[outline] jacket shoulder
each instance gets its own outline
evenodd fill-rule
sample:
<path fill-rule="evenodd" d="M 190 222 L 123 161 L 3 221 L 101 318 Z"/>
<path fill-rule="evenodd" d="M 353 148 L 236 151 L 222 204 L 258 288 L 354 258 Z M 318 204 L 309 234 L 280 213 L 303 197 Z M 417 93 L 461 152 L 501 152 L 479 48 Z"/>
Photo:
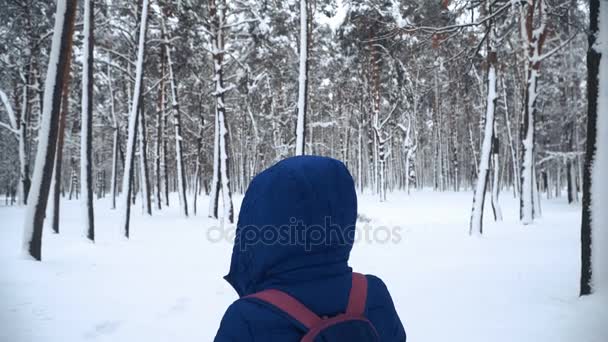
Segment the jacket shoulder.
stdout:
<path fill-rule="evenodd" d="M 230 305 L 224 314 L 214 341 L 215 342 L 244 341 L 254 341 L 254 337 L 251 331 L 250 324 L 248 319 L 249 315 L 247 312 L 249 309 L 247 303 L 242 300 L 237 300 Z"/>
<path fill-rule="evenodd" d="M 279 312 L 268 305 L 250 299 L 242 298 L 232 303 L 224 315 L 215 342 L 223 342 L 236 341 L 240 342 L 259 341 L 269 342 L 280 341 L 298 341 L 301 336 L 295 326 Z"/>
<path fill-rule="evenodd" d="M 366 307 L 367 317 L 377 329 L 382 341 L 389 341 L 402 342 L 406 341 L 406 333 L 398 314 L 389 291 L 385 283 L 379 277 L 372 275 L 366 275 L 368 282 L 368 290 Z"/>
<path fill-rule="evenodd" d="M 393 305 L 392 299 L 386 285 L 380 277 L 373 275 L 366 274 L 368 284 L 367 305 L 368 309 L 375 309 L 383 307 L 392 307 Z"/>

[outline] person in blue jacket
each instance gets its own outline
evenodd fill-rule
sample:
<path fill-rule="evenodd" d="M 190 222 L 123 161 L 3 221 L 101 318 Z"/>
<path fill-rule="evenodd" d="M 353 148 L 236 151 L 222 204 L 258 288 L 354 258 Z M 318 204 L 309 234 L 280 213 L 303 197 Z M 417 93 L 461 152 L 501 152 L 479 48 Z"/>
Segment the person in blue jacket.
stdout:
<path fill-rule="evenodd" d="M 299 156 L 283 160 L 259 174 L 252 180 L 243 200 L 238 221 L 229 274 L 224 277 L 236 291 L 240 298 L 230 305 L 224 315 L 215 338 L 215 342 L 236 341 L 290 342 L 300 341 L 303 334 L 294 323 L 278 312 L 261 303 L 242 298 L 266 289 L 276 289 L 291 295 L 321 317 L 332 317 L 342 313 L 347 305 L 353 270 L 348 266 L 349 255 L 353 245 L 357 210 L 357 200 L 353 179 L 343 163 L 331 158 L 312 156 Z M 381 341 L 406 341 L 406 334 L 386 286 L 380 278 L 366 274 L 368 284 L 365 315 L 375 328 Z"/>

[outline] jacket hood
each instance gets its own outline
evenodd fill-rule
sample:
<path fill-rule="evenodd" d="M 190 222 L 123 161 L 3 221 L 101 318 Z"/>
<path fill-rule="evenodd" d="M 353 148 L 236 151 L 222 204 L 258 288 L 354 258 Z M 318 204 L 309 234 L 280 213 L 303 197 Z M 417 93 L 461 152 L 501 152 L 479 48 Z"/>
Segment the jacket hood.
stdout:
<path fill-rule="evenodd" d="M 357 213 L 357 201 L 353 179 L 343 163 L 332 158 L 313 156 L 298 156 L 281 161 L 254 177 L 247 190 L 243 200 L 238 220 L 229 274 L 224 277 L 235 289 L 241 297 L 264 289 L 277 279 L 288 277 L 307 279 L 320 277 L 329 272 L 340 272 L 348 270 L 347 263 L 354 239 Z"/>

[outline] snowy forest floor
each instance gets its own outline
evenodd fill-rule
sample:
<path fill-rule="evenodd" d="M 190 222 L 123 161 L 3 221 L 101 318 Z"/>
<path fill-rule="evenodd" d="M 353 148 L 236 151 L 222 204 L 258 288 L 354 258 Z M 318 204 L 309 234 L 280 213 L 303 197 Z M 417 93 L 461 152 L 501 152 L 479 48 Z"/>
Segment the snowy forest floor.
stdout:
<path fill-rule="evenodd" d="M 386 204 L 369 195 L 359 196 L 359 211 L 373 228 L 370 233 L 377 241 L 360 240 L 353 249 L 351 266 L 359 272 L 375 274 L 385 279 L 408 334 L 408 341 L 524 342 L 563 341 L 606 342 L 608 308 L 596 298 L 578 299 L 580 206 L 569 206 L 564 198 L 543 202 L 543 217 L 531 226 L 523 227 L 517 220 L 517 203 L 510 193 L 502 193 L 504 222 L 494 224 L 488 202 L 485 214 L 485 234 L 481 239 L 467 236 L 472 193 L 441 193 L 422 191 L 411 194 L 393 193 Z M 82 236 L 79 201 L 64 201 L 60 236 L 45 230 L 42 262 L 31 262 L 20 257 L 24 208 L 0 206 L 0 341 L 186 341 L 212 341 L 225 308 L 236 299 L 236 294 L 222 278 L 228 269 L 232 245 L 226 240 L 210 242 L 218 237 L 216 229 L 209 237 L 208 228 L 219 224 L 206 217 L 207 197 L 199 199 L 199 215 L 185 219 L 179 214 L 176 196 L 171 207 L 149 217 L 142 215 L 138 201 L 132 222 L 132 238 L 128 241 L 119 238 L 120 215 L 109 208 L 109 199 L 96 202 L 97 244 L 87 243 Z M 385 244 L 387 230 L 399 226 L 400 240 L 395 234 Z M 237 213 L 241 197 L 235 197 Z"/>

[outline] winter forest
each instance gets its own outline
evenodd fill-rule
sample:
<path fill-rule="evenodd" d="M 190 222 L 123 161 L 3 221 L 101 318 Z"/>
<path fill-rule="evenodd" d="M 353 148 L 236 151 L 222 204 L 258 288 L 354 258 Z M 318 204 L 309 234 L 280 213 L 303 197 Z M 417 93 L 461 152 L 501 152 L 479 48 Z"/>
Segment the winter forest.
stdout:
<path fill-rule="evenodd" d="M 384 276 L 410 339 L 424 341 L 606 341 L 608 312 L 608 217 L 602 205 L 608 194 L 604 173 L 608 172 L 608 71 L 608 0 L 591 0 L 0 0 L 0 303 L 0 341 L 158 340 L 211 341 L 225 307 L 238 298 L 222 277 L 228 269 L 232 247 L 229 234 L 237 222 L 241 200 L 253 176 L 279 161 L 295 155 L 322 155 L 343 161 L 353 177 L 359 198 L 357 229 L 368 225 L 373 239 L 356 242 L 350 263 L 354 269 Z M 384 227 L 392 227 L 393 234 L 384 241 Z"/>

